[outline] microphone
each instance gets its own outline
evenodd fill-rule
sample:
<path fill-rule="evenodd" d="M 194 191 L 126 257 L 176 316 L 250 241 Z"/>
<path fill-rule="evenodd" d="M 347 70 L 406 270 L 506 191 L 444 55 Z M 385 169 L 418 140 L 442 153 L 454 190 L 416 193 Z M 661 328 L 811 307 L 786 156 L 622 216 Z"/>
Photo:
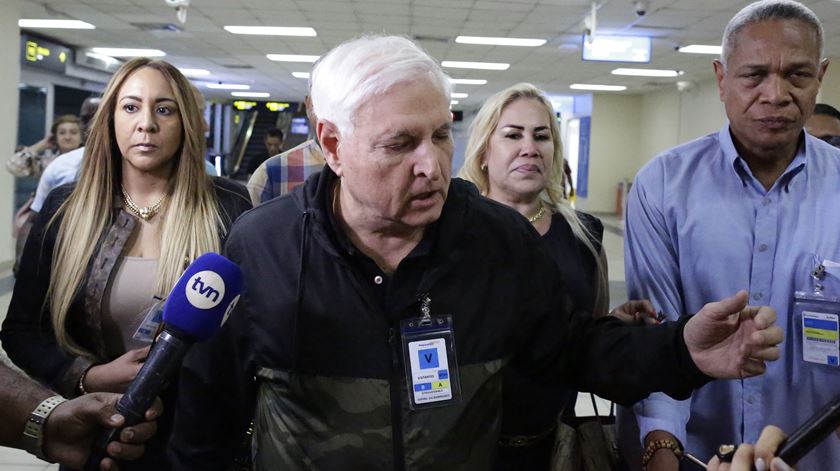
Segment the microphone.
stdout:
<path fill-rule="evenodd" d="M 831 433 L 840 426 L 840 395 L 838 395 L 793 432 L 788 438 L 781 443 L 775 454 L 792 467 Z"/>
<path fill-rule="evenodd" d="M 226 258 L 216 253 L 205 253 L 196 259 L 181 276 L 168 296 L 163 309 L 163 332 L 159 335 L 141 369 L 117 404 L 116 410 L 125 417 L 125 427 L 143 422 L 145 413 L 170 379 L 180 367 L 184 356 L 193 342 L 208 340 L 224 323 L 237 303 L 243 284 L 243 276 L 238 266 Z M 102 436 L 95 446 L 85 466 L 85 471 L 98 471 L 100 462 L 107 454 L 105 449 L 110 442 L 118 439 L 121 429 L 112 429 Z"/>

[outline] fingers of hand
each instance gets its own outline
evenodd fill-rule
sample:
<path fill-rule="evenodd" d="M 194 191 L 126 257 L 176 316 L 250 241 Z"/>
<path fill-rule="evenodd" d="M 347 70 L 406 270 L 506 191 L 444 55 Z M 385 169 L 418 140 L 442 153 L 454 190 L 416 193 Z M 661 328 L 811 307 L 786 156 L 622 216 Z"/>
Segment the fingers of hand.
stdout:
<path fill-rule="evenodd" d="M 779 458 L 774 458 L 771 463 L 771 471 L 794 471 L 793 468 L 788 465 L 783 461 Z"/>
<path fill-rule="evenodd" d="M 774 324 L 777 318 L 776 310 L 768 306 L 754 307 L 756 306 L 750 306 L 743 310 L 753 316 L 757 328 L 764 329 Z"/>
<path fill-rule="evenodd" d="M 154 420 L 158 417 L 160 417 L 163 411 L 163 407 L 162 402 L 160 398 L 156 398 L 151 408 L 146 412 L 145 416 L 146 420 Z"/>
<path fill-rule="evenodd" d="M 739 313 L 746 307 L 747 299 L 747 294 L 745 290 L 740 290 L 735 296 L 707 304 L 699 311 L 702 312 L 712 319 L 720 320 L 727 319 L 730 315 Z"/>
<path fill-rule="evenodd" d="M 778 427 L 770 425 L 764 428 L 761 433 L 755 447 L 756 458 L 763 458 L 765 463 L 770 462 L 779 445 L 785 439 L 785 433 Z"/>
<path fill-rule="evenodd" d="M 104 458 L 100 463 L 100 470 L 105 471 L 118 471 L 119 467 L 113 459 L 109 458 Z"/>
<path fill-rule="evenodd" d="M 735 469 L 742 469 L 747 470 L 752 468 L 755 457 L 753 445 L 743 444 L 738 447 L 732 461 L 732 467 Z"/>
<path fill-rule="evenodd" d="M 728 471 L 729 467 L 729 463 L 721 463 L 718 457 L 714 455 L 708 464 L 707 471 Z"/>
<path fill-rule="evenodd" d="M 144 448 L 142 445 L 128 444 L 120 442 L 110 442 L 107 447 L 107 451 L 110 456 L 117 460 L 134 460 L 139 458 L 143 454 Z"/>
<path fill-rule="evenodd" d="M 155 422 L 146 422 L 130 427 L 128 427 L 121 431 L 120 436 L 120 441 L 129 444 L 137 444 L 144 443 L 150 439 L 156 432 L 157 426 Z"/>
<path fill-rule="evenodd" d="M 766 370 L 766 366 L 764 362 L 750 358 L 746 358 L 741 368 L 741 377 L 748 377 L 755 376 L 763 374 Z"/>

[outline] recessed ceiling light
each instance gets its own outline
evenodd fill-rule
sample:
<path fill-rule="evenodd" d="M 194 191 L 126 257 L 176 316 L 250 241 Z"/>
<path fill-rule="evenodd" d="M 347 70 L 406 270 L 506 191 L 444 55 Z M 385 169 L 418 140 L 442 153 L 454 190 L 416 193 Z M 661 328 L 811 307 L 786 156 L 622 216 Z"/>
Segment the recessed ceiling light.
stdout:
<path fill-rule="evenodd" d="M 653 77 L 676 77 L 683 74 L 683 72 L 675 70 L 651 69 L 623 68 L 617 68 L 610 72 L 614 75 L 634 76 Z"/>
<path fill-rule="evenodd" d="M 450 78 L 450 82 L 454 84 L 473 85 L 483 85 L 487 83 L 487 80 L 481 79 L 458 79 Z"/>
<path fill-rule="evenodd" d="M 113 57 L 162 57 L 166 55 L 164 51 L 156 49 L 117 48 L 102 47 L 95 47 L 91 49 L 93 53 L 101 54 Z"/>
<path fill-rule="evenodd" d="M 18 26 L 22 28 L 40 28 L 63 29 L 95 29 L 94 25 L 86 22 L 77 20 L 55 19 L 18 19 Z"/>
<path fill-rule="evenodd" d="M 246 84 L 241 84 L 219 83 L 207 83 L 206 87 L 211 89 L 234 90 L 249 90 L 250 86 Z"/>
<path fill-rule="evenodd" d="M 451 105 L 456 105 L 460 103 L 458 100 L 451 100 L 450 105 L 453 106 Z"/>
<path fill-rule="evenodd" d="M 460 99 L 467 98 L 469 95 L 466 93 L 456 93 L 455 92 L 451 93 L 451 95 L 452 98 L 462 98 Z"/>
<path fill-rule="evenodd" d="M 264 92 L 231 92 L 231 95 L 235 97 L 248 98 L 265 98 L 270 97 L 270 93 Z"/>
<path fill-rule="evenodd" d="M 295 78 L 304 79 L 309 79 L 310 77 L 310 72 L 292 72 L 292 74 Z"/>
<path fill-rule="evenodd" d="M 492 37 L 467 36 L 456 36 L 456 43 L 469 44 L 489 45 L 512 46 L 537 47 L 546 43 L 547 41 L 543 39 L 512 38 Z"/>
<path fill-rule="evenodd" d="M 722 51 L 722 46 L 718 45 L 706 45 L 695 44 L 691 45 L 685 46 L 679 48 L 678 51 L 682 53 L 708 54 L 713 55 L 720 55 Z"/>
<path fill-rule="evenodd" d="M 266 56 L 269 60 L 283 62 L 303 62 L 312 63 L 318 60 L 320 56 L 316 55 L 285 54 L 267 54 Z"/>
<path fill-rule="evenodd" d="M 118 64 L 120 61 L 110 56 L 102 54 L 98 54 L 94 52 L 85 52 L 85 56 L 103 61 L 107 66 L 114 64 Z"/>
<path fill-rule="evenodd" d="M 311 37 L 317 36 L 315 29 L 308 27 L 285 27 L 263 26 L 224 26 L 224 29 L 233 34 L 256 35 L 292 36 Z"/>
<path fill-rule="evenodd" d="M 572 89 L 579 90 L 602 91 L 622 91 L 627 89 L 627 86 L 609 85 L 587 84 L 573 84 L 569 86 Z"/>
<path fill-rule="evenodd" d="M 444 67 L 453 68 L 480 69 L 478 70 L 507 70 L 511 65 L 507 63 L 475 62 L 457 61 L 443 61 L 441 65 Z"/>
<path fill-rule="evenodd" d="M 178 68 L 186 77 L 198 77 L 210 75 L 210 71 L 205 69 L 191 68 Z"/>

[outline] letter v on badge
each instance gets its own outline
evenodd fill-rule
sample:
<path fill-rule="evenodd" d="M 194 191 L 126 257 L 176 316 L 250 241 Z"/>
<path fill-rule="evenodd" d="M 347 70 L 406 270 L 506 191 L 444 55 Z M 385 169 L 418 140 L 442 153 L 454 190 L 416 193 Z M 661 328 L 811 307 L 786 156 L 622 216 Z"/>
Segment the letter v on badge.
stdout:
<path fill-rule="evenodd" d="M 419 409 L 445 406 L 460 402 L 461 395 L 451 316 L 406 319 L 401 322 L 401 337 L 408 395 L 410 409 L 414 410 Z"/>

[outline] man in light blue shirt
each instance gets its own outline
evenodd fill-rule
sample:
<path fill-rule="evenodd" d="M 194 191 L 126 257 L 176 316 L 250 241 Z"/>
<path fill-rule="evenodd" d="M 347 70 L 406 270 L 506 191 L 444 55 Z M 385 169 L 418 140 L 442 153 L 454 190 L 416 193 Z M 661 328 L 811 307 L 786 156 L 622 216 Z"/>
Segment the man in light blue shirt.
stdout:
<path fill-rule="evenodd" d="M 823 260 L 840 261 L 840 151 L 802 131 L 812 111 L 828 61 L 822 59 L 822 28 L 815 14 L 801 4 L 786 0 L 767 0 L 749 5 L 733 17 L 724 32 L 722 58 L 713 64 L 729 122 L 722 130 L 662 153 L 638 173 L 629 198 L 625 240 L 626 277 L 630 299 L 649 298 L 659 310 L 673 317 L 696 311 L 706 303 L 746 288 L 753 304 L 770 304 L 778 313 L 778 324 L 786 331 L 781 360 L 768 365 L 766 374 L 747 379 L 712 382 L 695 392 L 690 400 L 678 402 L 657 393 L 620 415 L 622 449 L 633 469 L 677 470 L 679 463 L 671 443 L 678 441 L 691 453 L 707 460 L 721 443 L 755 442 L 765 424 L 776 424 L 789 433 L 840 391 L 840 367 L 803 361 L 802 317 L 794 312 L 794 291 L 813 290 L 810 275 Z M 800 463 L 803 469 L 829 469 L 840 464 L 840 441 L 832 436 Z M 825 277 L 826 292 L 840 297 L 840 270 Z M 641 457 L 640 443 L 645 447 L 646 464 Z"/>

